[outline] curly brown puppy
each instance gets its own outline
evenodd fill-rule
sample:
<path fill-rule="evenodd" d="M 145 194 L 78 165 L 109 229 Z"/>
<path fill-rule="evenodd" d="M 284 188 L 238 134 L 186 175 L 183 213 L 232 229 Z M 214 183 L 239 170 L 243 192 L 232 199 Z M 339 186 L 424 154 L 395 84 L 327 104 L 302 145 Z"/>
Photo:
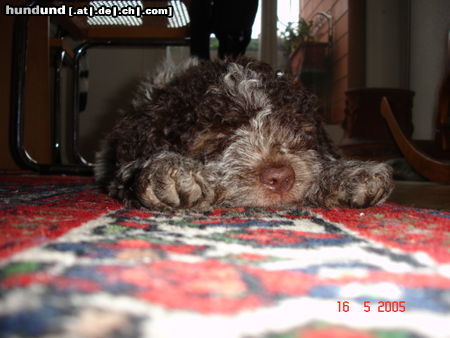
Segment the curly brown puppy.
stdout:
<path fill-rule="evenodd" d="M 343 160 L 336 154 L 321 125 L 314 96 L 298 89 L 287 77 L 278 75 L 266 64 L 245 57 L 232 61 L 199 61 L 192 59 L 179 66 L 168 66 L 153 79 L 142 84 L 129 108 L 104 141 L 97 157 L 95 171 L 97 181 L 109 194 L 123 201 L 130 206 L 143 206 L 150 209 L 168 209 L 189 208 L 202 210 L 217 207 L 254 206 L 259 207 L 296 205 L 334 207 L 367 207 L 386 200 L 393 188 L 391 167 L 381 163 Z"/>

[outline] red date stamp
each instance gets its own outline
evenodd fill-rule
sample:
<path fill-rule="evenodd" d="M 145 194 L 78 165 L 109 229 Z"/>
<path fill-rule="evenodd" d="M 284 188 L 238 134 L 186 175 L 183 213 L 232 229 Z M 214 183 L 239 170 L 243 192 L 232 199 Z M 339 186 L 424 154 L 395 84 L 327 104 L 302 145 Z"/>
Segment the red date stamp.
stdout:
<path fill-rule="evenodd" d="M 360 306 L 359 308 L 364 310 L 364 312 L 372 312 L 370 311 L 379 312 L 404 312 L 407 310 L 405 301 L 380 301 L 376 302 L 364 301 L 362 307 Z M 337 301 L 338 308 L 338 312 L 349 312 L 353 306 L 350 301 Z"/>

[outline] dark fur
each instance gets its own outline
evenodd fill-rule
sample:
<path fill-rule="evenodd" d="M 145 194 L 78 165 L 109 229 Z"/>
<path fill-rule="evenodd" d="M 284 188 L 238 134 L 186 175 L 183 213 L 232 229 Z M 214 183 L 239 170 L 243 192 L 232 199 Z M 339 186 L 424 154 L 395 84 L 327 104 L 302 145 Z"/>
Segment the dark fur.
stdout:
<path fill-rule="evenodd" d="M 130 205 L 161 209 L 185 208 L 204 209 L 221 206 L 284 206 L 288 205 L 366 207 L 385 200 L 392 190 L 391 169 L 387 165 L 370 162 L 341 160 L 332 147 L 320 123 L 315 98 L 294 86 L 287 77 L 276 75 L 268 65 L 242 57 L 234 62 L 206 61 L 199 64 L 194 59 L 176 69 L 163 70 L 152 80 L 144 82 L 127 111 L 104 141 L 96 163 L 96 177 L 99 184 L 111 195 Z M 261 173 L 268 168 L 291 167 L 295 176 L 293 186 L 287 191 L 273 192 L 261 183 Z"/>

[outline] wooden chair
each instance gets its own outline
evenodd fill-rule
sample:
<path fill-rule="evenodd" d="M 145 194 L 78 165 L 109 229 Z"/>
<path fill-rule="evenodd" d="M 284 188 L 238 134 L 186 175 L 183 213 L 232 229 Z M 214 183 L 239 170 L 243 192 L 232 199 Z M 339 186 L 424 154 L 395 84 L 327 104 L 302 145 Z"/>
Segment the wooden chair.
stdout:
<path fill-rule="evenodd" d="M 385 96 L 382 100 L 380 109 L 382 115 L 386 120 L 390 130 L 397 144 L 405 158 L 412 166 L 413 168 L 423 176 L 433 181 L 444 184 L 450 184 L 450 162 L 446 161 L 439 161 L 431 157 L 418 149 L 405 135 L 399 126 L 388 100 Z M 450 155 L 450 32 L 449 30 L 447 47 L 448 45 L 447 65 L 444 78 L 439 91 L 437 116 L 436 121 L 436 133 L 435 146 L 440 151 Z"/>
<path fill-rule="evenodd" d="M 439 161 L 432 158 L 418 149 L 405 135 L 399 125 L 392 111 L 390 104 L 386 97 L 382 99 L 380 110 L 382 115 L 386 120 L 390 130 L 397 144 L 406 160 L 410 163 L 413 168 L 423 176 L 431 180 L 432 181 L 444 184 L 450 184 L 450 164 L 445 162 Z M 439 107 L 443 107 L 447 109 L 444 113 L 448 116 L 448 106 L 450 90 L 445 93 L 441 91 Z M 441 134 L 441 141 L 444 146 L 450 144 L 450 140 L 447 133 L 446 139 Z M 444 105 L 446 101 L 448 105 Z"/>

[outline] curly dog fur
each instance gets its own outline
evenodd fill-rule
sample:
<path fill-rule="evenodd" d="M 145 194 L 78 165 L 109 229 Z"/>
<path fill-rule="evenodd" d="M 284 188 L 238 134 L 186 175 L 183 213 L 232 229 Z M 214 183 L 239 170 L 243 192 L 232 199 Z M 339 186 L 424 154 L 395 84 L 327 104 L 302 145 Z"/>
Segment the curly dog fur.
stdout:
<path fill-rule="evenodd" d="M 298 205 L 332 207 L 336 206 L 365 207 L 384 201 L 393 189 L 391 168 L 385 164 L 340 159 L 323 130 L 317 110 L 315 97 L 298 88 L 285 76 L 278 75 L 266 64 L 245 57 L 232 61 L 199 61 L 193 58 L 178 66 L 168 65 L 153 78 L 142 83 L 126 112 L 103 142 L 96 160 L 95 172 L 97 181 L 109 194 L 123 201 L 130 206 L 163 209 L 189 208 L 203 210 L 216 207 L 251 206 L 257 207 Z"/>

